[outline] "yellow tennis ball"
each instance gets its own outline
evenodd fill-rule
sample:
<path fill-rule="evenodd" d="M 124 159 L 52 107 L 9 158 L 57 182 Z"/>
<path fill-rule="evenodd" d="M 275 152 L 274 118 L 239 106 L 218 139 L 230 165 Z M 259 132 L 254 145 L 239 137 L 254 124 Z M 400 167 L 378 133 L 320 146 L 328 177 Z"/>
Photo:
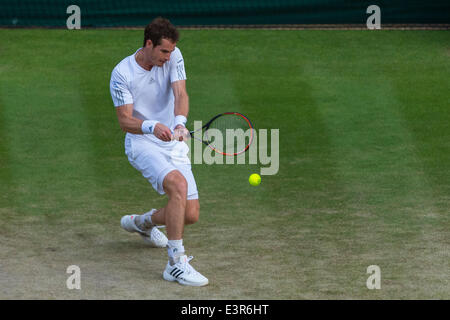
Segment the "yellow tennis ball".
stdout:
<path fill-rule="evenodd" d="M 249 183 L 253 186 L 257 186 L 261 183 L 261 179 L 260 175 L 259 175 L 255 173 L 256 174 L 251 174 L 249 178 Z"/>

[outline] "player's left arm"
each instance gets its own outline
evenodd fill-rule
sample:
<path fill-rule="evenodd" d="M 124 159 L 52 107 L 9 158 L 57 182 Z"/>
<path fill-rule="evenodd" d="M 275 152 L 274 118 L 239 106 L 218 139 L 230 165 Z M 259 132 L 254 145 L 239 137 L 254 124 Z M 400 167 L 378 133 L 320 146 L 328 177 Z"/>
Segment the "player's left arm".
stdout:
<path fill-rule="evenodd" d="M 184 60 L 180 50 L 176 48 L 171 55 L 170 60 L 170 81 L 174 96 L 174 110 L 175 120 L 173 129 L 183 127 L 185 127 L 189 110 L 189 99 L 186 88 L 186 74 L 184 66 Z"/>
<path fill-rule="evenodd" d="M 173 82 L 172 82 L 171 86 L 172 86 L 174 97 L 174 111 L 175 117 L 180 116 L 187 118 L 189 110 L 189 97 L 187 93 L 186 86 L 186 80 L 181 80 Z M 174 128 L 179 128 L 182 124 L 177 124 Z"/>

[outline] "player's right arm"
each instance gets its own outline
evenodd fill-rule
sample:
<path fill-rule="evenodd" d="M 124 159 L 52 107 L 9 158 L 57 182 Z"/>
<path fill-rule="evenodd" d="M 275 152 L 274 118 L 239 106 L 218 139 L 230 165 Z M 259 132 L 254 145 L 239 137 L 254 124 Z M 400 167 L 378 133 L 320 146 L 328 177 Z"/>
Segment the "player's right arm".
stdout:
<path fill-rule="evenodd" d="M 128 132 L 135 134 L 143 134 L 142 127 L 143 120 L 136 118 L 132 116 L 133 110 L 133 104 L 126 104 L 115 108 L 116 112 L 120 126 L 123 131 Z"/>
<path fill-rule="evenodd" d="M 152 121 L 150 120 L 144 121 L 133 116 L 133 98 L 128 88 L 126 80 L 117 69 L 114 69 L 111 76 L 110 87 L 111 94 L 120 126 L 123 131 L 135 134 L 153 133 L 158 139 L 165 141 L 171 141 L 171 130 L 163 124 L 156 121 Z"/>
<path fill-rule="evenodd" d="M 120 126 L 123 131 L 128 132 L 135 134 L 143 134 L 143 124 L 145 125 L 143 120 L 133 117 L 133 104 L 126 104 L 115 108 Z M 158 122 L 152 130 L 154 135 L 161 140 L 166 141 L 170 141 L 172 135 L 171 131 L 168 127 L 163 124 Z"/>

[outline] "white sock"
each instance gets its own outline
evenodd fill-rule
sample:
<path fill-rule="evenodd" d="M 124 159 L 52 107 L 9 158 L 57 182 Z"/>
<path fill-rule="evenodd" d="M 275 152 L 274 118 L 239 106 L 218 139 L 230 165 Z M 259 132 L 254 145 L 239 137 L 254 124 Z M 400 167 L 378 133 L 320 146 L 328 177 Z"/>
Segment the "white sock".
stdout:
<path fill-rule="evenodd" d="M 179 240 L 168 240 L 168 249 L 169 261 L 171 265 L 172 265 L 178 262 L 181 255 L 182 256 L 185 252 L 185 250 L 183 244 L 183 240 L 181 239 Z"/>

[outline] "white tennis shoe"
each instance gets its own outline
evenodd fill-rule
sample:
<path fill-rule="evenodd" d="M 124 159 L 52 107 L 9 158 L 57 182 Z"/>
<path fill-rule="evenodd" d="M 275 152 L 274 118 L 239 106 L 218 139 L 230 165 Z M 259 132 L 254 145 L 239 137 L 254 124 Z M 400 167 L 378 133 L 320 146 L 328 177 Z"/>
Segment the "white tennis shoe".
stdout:
<path fill-rule="evenodd" d="M 168 262 L 163 274 L 163 278 L 168 281 L 178 281 L 180 284 L 190 286 L 204 286 L 208 284 L 208 279 L 194 269 L 188 262 L 194 258 L 192 256 L 188 257 L 185 255 L 181 255 L 179 262 L 171 266 L 169 262 Z"/>
<path fill-rule="evenodd" d="M 158 226 L 154 226 L 146 231 L 139 229 L 136 225 L 134 221 L 137 215 L 126 215 L 121 218 L 121 224 L 122 228 L 129 232 L 138 232 L 146 244 L 148 244 L 153 247 L 163 248 L 167 246 L 168 240 L 165 234 L 158 230 Z"/>

